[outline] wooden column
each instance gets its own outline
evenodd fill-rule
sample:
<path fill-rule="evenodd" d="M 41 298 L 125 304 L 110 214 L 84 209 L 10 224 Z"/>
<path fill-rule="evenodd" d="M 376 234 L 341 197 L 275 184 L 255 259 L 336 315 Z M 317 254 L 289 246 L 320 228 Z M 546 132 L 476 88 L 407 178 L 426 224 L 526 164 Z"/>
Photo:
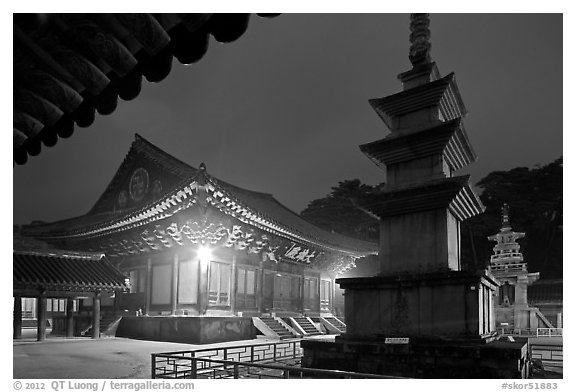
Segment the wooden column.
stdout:
<path fill-rule="evenodd" d="M 201 314 L 205 314 L 207 310 L 208 306 L 208 283 L 209 275 L 210 261 L 199 258 L 198 264 L 200 273 L 199 274 L 199 293 L 198 297 L 199 313 Z"/>
<path fill-rule="evenodd" d="M 231 276 L 230 299 L 230 305 L 232 314 L 236 315 L 236 306 L 237 286 L 236 278 L 237 276 L 237 263 L 236 256 L 237 255 L 233 254 L 232 259 Z"/>
<path fill-rule="evenodd" d="M 333 314 L 331 315 L 335 315 L 335 278 L 331 277 L 330 283 L 331 287 L 330 294 L 330 312 Z"/>
<path fill-rule="evenodd" d="M 150 257 L 147 260 L 146 272 L 145 295 L 145 315 L 149 315 L 150 311 L 151 297 L 152 272 L 152 261 Z"/>
<path fill-rule="evenodd" d="M 122 298 L 121 299 L 122 294 L 122 290 L 116 290 L 115 289 L 114 294 L 113 311 L 114 317 L 118 317 L 120 314 L 120 305 Z"/>
<path fill-rule="evenodd" d="M 320 288 L 321 284 L 322 278 L 321 280 L 321 275 L 319 275 L 317 281 L 317 291 L 316 289 L 317 295 L 317 299 L 316 303 L 317 307 L 317 310 L 320 314 L 321 310 L 321 304 L 320 306 L 321 297 L 320 293 L 321 287 Z"/>
<path fill-rule="evenodd" d="M 19 296 L 14 296 L 14 300 L 13 323 L 13 339 L 20 339 L 22 336 L 22 298 Z"/>
<path fill-rule="evenodd" d="M 172 277 L 171 294 L 171 315 L 176 315 L 177 307 L 178 280 L 179 264 L 179 257 L 178 253 L 175 253 L 173 259 Z"/>
<path fill-rule="evenodd" d="M 93 297 L 92 316 L 92 339 L 100 339 L 100 306 L 101 300 L 99 292 L 96 292 Z"/>
<path fill-rule="evenodd" d="M 305 269 L 303 266 L 300 281 L 300 290 L 299 307 L 299 311 L 303 316 L 305 313 L 305 299 L 304 295 L 305 291 L 304 289 L 305 285 Z"/>
<path fill-rule="evenodd" d="M 73 309 L 73 304 L 74 298 L 70 297 L 66 299 L 66 337 L 70 338 L 73 337 L 74 333 L 74 325 L 73 318 L 74 314 Z"/>
<path fill-rule="evenodd" d="M 47 300 L 44 294 L 41 294 L 37 299 L 36 303 L 37 309 L 37 341 L 42 341 L 46 339 L 46 333 L 47 311 Z"/>
<path fill-rule="evenodd" d="M 264 296 L 264 260 L 262 259 L 261 258 L 260 263 L 259 275 L 258 277 L 257 304 L 259 313 L 264 313 L 264 306 L 263 302 Z"/>

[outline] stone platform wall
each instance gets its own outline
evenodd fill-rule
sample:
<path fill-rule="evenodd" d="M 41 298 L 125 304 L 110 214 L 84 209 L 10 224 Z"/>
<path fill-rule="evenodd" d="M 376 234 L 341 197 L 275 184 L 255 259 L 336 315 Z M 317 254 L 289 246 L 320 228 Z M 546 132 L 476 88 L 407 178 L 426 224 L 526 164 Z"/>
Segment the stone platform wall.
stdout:
<path fill-rule="evenodd" d="M 496 341 L 488 344 L 482 343 L 475 344 L 458 342 L 423 342 L 404 344 L 385 344 L 381 342 L 350 342 L 340 341 L 332 342 L 305 340 L 300 343 L 304 351 L 302 366 L 316 368 L 330 369 L 413 378 L 455 379 L 468 378 L 527 378 L 529 370 L 527 344 L 527 340 L 518 338 L 515 342 L 506 342 Z"/>
<path fill-rule="evenodd" d="M 136 339 L 185 343 L 200 344 L 252 339 L 256 338 L 257 332 L 250 317 L 123 317 L 117 330 L 116 336 Z"/>

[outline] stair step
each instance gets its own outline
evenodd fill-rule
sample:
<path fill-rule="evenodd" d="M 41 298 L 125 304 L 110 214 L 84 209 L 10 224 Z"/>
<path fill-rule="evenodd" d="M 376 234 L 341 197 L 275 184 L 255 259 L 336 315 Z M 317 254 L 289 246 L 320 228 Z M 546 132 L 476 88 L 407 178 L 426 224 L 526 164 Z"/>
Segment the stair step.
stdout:
<path fill-rule="evenodd" d="M 281 339 L 286 338 L 294 338 L 293 334 L 275 319 L 268 317 L 260 317 L 260 321 L 261 319 L 266 325 L 268 327 L 280 337 Z"/>
<path fill-rule="evenodd" d="M 346 331 L 346 325 L 337 318 L 333 317 L 325 317 L 325 321 L 326 320 L 330 323 L 337 329 L 341 332 L 345 333 Z"/>
<path fill-rule="evenodd" d="M 293 318 L 308 335 L 319 334 L 321 334 L 321 332 L 317 330 L 315 326 L 306 318 L 300 317 L 296 317 L 298 318 Z"/>

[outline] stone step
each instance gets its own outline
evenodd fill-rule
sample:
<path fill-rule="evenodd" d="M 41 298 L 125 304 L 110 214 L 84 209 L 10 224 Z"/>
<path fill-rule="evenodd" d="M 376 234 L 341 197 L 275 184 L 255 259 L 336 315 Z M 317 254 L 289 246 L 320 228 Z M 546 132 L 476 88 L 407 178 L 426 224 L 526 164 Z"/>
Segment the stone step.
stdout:
<path fill-rule="evenodd" d="M 346 332 L 346 328 L 345 324 L 335 317 L 324 317 L 324 319 L 334 326 L 337 329 L 341 332 L 344 333 Z"/>
<path fill-rule="evenodd" d="M 261 320 L 273 331 L 282 339 L 289 338 L 294 338 L 293 334 L 275 319 L 268 317 L 260 317 L 260 321 Z"/>
<path fill-rule="evenodd" d="M 307 334 L 312 335 L 317 334 L 321 334 L 321 332 L 317 330 L 313 324 L 306 318 L 300 317 L 296 317 L 298 318 L 294 318 L 294 319 Z"/>

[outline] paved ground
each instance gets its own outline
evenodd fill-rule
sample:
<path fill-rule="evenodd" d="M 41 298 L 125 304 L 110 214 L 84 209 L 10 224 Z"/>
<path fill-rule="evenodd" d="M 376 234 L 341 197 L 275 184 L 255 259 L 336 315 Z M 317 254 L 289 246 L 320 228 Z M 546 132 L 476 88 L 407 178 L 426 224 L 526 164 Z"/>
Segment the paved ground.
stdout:
<path fill-rule="evenodd" d="M 195 345 L 175 343 L 134 340 L 122 338 L 105 338 L 97 341 L 86 338 L 65 339 L 61 338 L 50 338 L 42 342 L 37 342 L 31 338 L 13 342 L 13 378 L 18 379 L 77 379 L 81 378 L 92 379 L 145 379 L 150 378 L 150 353 L 194 349 L 215 345 Z M 262 339 L 221 343 L 216 345 L 238 345 L 267 342 Z"/>
<path fill-rule="evenodd" d="M 13 342 L 13 378 L 18 379 L 144 379 L 150 378 L 150 353 L 205 348 L 217 346 L 231 346 L 264 343 L 265 339 L 258 339 L 206 345 L 195 345 L 176 343 L 135 340 L 123 338 L 105 338 L 97 341 L 87 338 L 50 338 L 42 342 L 35 342 L 35 334 L 23 334 L 24 339 Z M 562 338 L 530 339 L 534 343 L 562 344 Z M 324 340 L 333 340 L 333 335 L 315 337 Z M 563 369 L 554 369 L 561 374 Z"/>

